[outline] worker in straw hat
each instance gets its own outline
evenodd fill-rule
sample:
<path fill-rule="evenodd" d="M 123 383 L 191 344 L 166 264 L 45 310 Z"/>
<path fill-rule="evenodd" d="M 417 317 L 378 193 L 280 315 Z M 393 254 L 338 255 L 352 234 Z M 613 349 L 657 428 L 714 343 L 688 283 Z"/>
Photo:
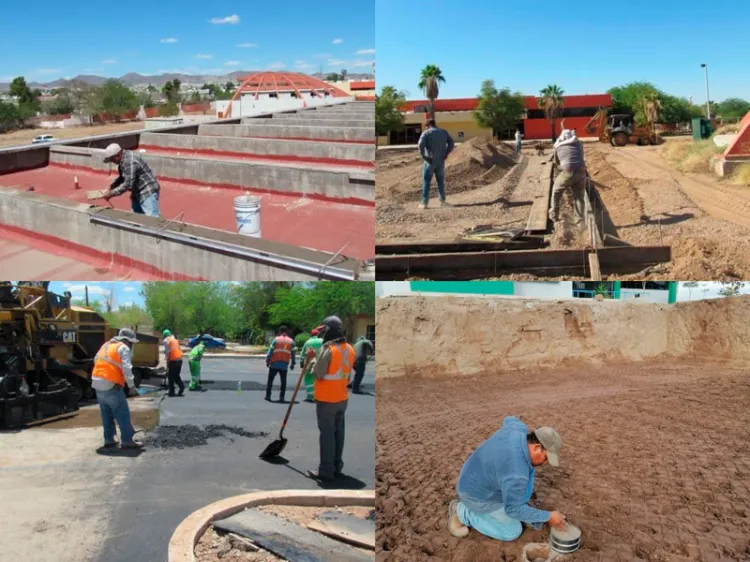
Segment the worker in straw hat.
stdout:
<path fill-rule="evenodd" d="M 506 417 L 501 428 L 474 451 L 464 464 L 459 475 L 457 486 L 459 499 L 450 502 L 448 527 L 452 535 L 459 538 L 467 536 L 470 528 L 497 540 L 506 541 L 515 541 L 522 534 L 522 521 L 540 530 L 545 522 L 555 528 L 563 529 L 567 527 L 564 516 L 560 512 L 537 509 L 528 504 L 533 492 L 535 469 L 547 463 L 553 466 L 559 466 L 559 452 L 563 444 L 557 431 L 549 427 L 543 427 L 530 431 L 522 421 L 515 417 Z"/>
<path fill-rule="evenodd" d="M 160 217 L 159 202 L 160 185 L 155 175 L 144 159 L 134 151 L 122 149 L 119 144 L 111 143 L 103 152 L 103 162 L 117 164 L 119 176 L 111 185 L 109 190 L 105 192 L 102 198 L 108 200 L 129 191 L 131 196 L 131 206 L 134 213 L 143 214 L 155 217 Z"/>
<path fill-rule="evenodd" d="M 92 377 L 92 387 L 96 392 L 96 396 L 100 407 L 104 436 L 104 448 L 117 447 L 115 421 L 120 428 L 121 448 L 139 448 L 143 445 L 133 440 L 135 432 L 132 426 L 129 408 L 125 392 L 126 385 L 130 396 L 137 395 L 132 369 L 132 346 L 138 342 L 136 335 L 131 329 L 122 328 L 116 337 L 105 343 L 96 355 Z"/>

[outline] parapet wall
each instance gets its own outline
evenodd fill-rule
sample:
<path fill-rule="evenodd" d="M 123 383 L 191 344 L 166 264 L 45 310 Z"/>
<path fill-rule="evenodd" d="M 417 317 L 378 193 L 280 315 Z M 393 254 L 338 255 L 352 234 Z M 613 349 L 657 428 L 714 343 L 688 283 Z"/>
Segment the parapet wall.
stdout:
<path fill-rule="evenodd" d="M 660 357 L 677 357 L 716 360 L 717 364 L 724 362 L 750 362 L 750 297 L 737 297 L 666 305 L 625 301 L 544 301 L 479 297 L 423 296 L 377 298 L 378 377 L 408 376 L 415 373 L 429 377 L 483 374 L 503 369 L 511 370 L 585 362 L 599 364 L 621 361 L 635 361 Z"/>

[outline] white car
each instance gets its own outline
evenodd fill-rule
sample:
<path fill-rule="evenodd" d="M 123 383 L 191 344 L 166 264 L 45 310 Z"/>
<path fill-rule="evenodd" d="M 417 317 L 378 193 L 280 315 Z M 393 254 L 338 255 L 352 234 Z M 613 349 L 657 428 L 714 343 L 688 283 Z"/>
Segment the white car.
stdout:
<path fill-rule="evenodd" d="M 53 135 L 45 134 L 47 135 L 42 135 L 35 137 L 32 141 L 33 144 L 43 143 L 48 142 L 52 142 L 56 140 L 54 136 Z"/>

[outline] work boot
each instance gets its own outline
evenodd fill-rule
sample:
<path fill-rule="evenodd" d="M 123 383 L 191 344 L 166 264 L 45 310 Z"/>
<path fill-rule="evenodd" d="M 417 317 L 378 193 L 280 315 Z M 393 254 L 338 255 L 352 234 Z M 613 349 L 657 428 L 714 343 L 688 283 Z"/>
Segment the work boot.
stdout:
<path fill-rule="evenodd" d="M 417 208 L 419 209 L 417 210 L 425 210 L 427 208 L 427 204 L 425 203 L 420 203 Z"/>
<path fill-rule="evenodd" d="M 184 388 L 178 392 L 177 396 L 180 397 L 184 396 Z"/>
<path fill-rule="evenodd" d="M 271 397 L 270 395 L 266 395 L 265 397 L 265 401 L 271 402 L 272 400 L 271 401 Z"/>
<path fill-rule="evenodd" d="M 133 441 L 132 442 L 122 443 L 121 446 L 122 449 L 135 449 L 142 448 L 143 444 L 139 442 Z"/>
<path fill-rule="evenodd" d="M 361 388 L 357 387 L 357 388 L 352 389 L 352 393 L 355 394 L 364 394 L 364 393 Z"/>
<path fill-rule="evenodd" d="M 112 441 L 114 442 L 106 443 L 103 446 L 103 448 L 107 449 L 114 448 L 115 448 L 120 444 L 116 441 Z"/>
<path fill-rule="evenodd" d="M 449 203 L 445 200 L 441 200 L 440 202 L 440 206 L 443 207 L 453 207 L 453 205 Z"/>
<path fill-rule="evenodd" d="M 465 538 L 469 533 L 469 528 L 461 522 L 457 515 L 457 508 L 459 501 L 457 500 L 450 501 L 449 510 L 449 520 L 448 525 L 450 533 L 457 538 Z"/>
<path fill-rule="evenodd" d="M 319 471 L 315 470 L 307 470 L 306 472 L 306 476 L 311 479 L 318 481 L 325 482 L 331 481 L 335 478 L 329 477 L 324 477 L 319 474 Z"/>

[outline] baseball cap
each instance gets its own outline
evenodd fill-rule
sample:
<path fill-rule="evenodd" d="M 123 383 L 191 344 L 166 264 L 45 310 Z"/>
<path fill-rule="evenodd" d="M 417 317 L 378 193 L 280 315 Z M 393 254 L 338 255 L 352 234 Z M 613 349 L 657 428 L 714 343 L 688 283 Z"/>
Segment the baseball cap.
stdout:
<path fill-rule="evenodd" d="M 557 431 L 550 427 L 542 427 L 535 430 L 534 432 L 541 445 L 545 448 L 549 464 L 553 466 L 559 466 L 559 452 L 562 446 L 562 441 Z"/>
<path fill-rule="evenodd" d="M 138 340 L 134 331 L 126 328 L 120 330 L 116 339 L 129 341 L 131 343 L 137 343 Z"/>
<path fill-rule="evenodd" d="M 122 149 L 118 143 L 113 143 L 109 145 L 104 149 L 103 156 L 103 161 L 106 163 L 110 162 L 113 157 L 120 153 Z"/>

